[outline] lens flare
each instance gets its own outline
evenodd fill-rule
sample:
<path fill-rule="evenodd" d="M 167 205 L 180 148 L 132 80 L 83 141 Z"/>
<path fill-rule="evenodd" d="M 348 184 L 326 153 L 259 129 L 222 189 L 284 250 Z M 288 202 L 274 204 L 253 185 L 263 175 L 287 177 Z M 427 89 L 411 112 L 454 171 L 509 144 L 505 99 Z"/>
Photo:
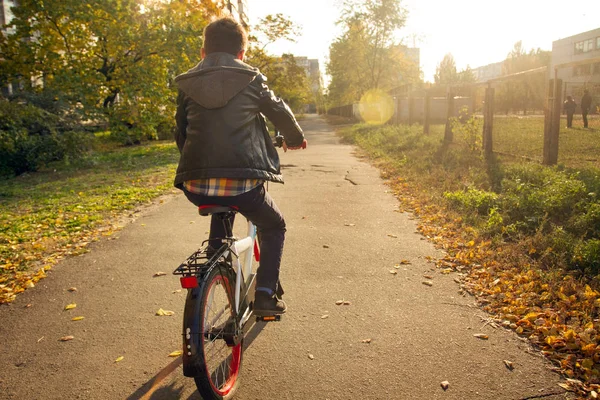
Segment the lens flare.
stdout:
<path fill-rule="evenodd" d="M 390 95 L 379 89 L 373 89 L 366 92 L 361 99 L 359 105 L 359 111 L 362 118 L 367 124 L 379 125 L 383 124 L 390 120 L 394 113 L 394 101 Z"/>

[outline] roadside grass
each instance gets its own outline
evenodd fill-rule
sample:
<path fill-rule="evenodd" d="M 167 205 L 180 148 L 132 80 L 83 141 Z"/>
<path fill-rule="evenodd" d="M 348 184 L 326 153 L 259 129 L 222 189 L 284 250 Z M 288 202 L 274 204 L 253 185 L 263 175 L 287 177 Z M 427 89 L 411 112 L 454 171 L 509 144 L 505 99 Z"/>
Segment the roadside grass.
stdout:
<path fill-rule="evenodd" d="M 119 229 L 118 221 L 125 211 L 134 209 L 138 205 L 149 202 L 158 196 L 171 190 L 178 154 L 175 143 L 155 142 L 133 147 L 117 148 L 108 142 L 98 139 L 97 149 L 76 162 L 62 162 L 35 173 L 27 174 L 0 182 L 0 303 L 12 302 L 17 294 L 35 285 L 56 262 L 66 256 L 84 253 L 88 244 Z"/>
<path fill-rule="evenodd" d="M 491 324 L 509 328 L 526 337 L 554 362 L 567 377 L 582 380 L 581 384 L 568 380 L 569 388 L 584 394 L 598 389 L 600 380 L 600 286 L 598 276 L 600 272 L 600 169 L 585 164 L 587 168 L 547 167 L 515 157 L 497 156 L 487 163 L 478 149 L 470 150 L 473 138 L 456 131 L 453 144 L 443 144 L 443 125 L 432 126 L 430 135 L 423 135 L 421 126 L 373 126 L 358 124 L 351 126 L 339 126 L 338 132 L 346 141 L 357 144 L 381 170 L 405 210 L 409 210 L 419 216 L 419 229 L 427 238 L 446 251 L 447 255 L 436 262 L 442 273 L 458 272 L 461 276 L 461 289 L 475 295 L 482 308 L 493 315 Z M 579 160 L 595 155 L 570 139 L 560 150 L 567 154 L 579 153 Z M 504 140 L 514 148 L 524 149 L 517 145 L 520 132 L 513 132 L 509 120 L 500 124 L 505 133 Z M 574 158 L 572 166 L 579 165 Z"/>

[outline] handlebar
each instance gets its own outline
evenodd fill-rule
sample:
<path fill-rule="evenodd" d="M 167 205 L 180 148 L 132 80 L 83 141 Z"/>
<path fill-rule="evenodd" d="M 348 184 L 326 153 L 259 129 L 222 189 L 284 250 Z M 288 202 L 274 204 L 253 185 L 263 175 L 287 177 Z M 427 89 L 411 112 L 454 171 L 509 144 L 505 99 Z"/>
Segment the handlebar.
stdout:
<path fill-rule="evenodd" d="M 283 146 L 284 140 L 284 136 L 282 135 L 278 132 L 277 131 L 273 141 L 273 145 L 276 147 L 282 148 Z"/>

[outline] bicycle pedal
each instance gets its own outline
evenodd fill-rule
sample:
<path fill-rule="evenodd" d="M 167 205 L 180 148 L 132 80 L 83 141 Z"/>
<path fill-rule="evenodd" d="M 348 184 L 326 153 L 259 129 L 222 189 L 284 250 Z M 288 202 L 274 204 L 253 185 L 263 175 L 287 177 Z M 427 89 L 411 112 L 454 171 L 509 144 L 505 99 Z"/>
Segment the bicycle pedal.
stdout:
<path fill-rule="evenodd" d="M 273 315 L 271 316 L 256 316 L 256 321 L 259 322 L 277 322 L 281 320 L 281 315 Z"/>

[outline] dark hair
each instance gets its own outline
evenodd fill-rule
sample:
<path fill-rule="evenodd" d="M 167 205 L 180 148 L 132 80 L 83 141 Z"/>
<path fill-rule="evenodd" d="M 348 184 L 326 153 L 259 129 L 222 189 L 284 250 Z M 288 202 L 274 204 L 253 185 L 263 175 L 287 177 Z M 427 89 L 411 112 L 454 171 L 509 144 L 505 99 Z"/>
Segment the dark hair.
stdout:
<path fill-rule="evenodd" d="M 226 52 L 236 56 L 242 50 L 246 50 L 247 40 L 247 34 L 243 26 L 231 17 L 223 17 L 212 22 L 204 29 L 204 49 L 206 54 L 217 52 Z"/>

